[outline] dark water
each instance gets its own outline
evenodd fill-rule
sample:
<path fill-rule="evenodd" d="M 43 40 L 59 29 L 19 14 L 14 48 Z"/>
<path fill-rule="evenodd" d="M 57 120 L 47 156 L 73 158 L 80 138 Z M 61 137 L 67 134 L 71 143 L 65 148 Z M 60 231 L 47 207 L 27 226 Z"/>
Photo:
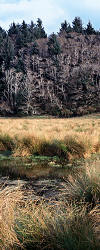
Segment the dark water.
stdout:
<path fill-rule="evenodd" d="M 79 166 L 75 165 L 75 163 L 73 164 L 68 164 L 67 162 L 63 161 L 55 156 L 55 157 L 34 156 L 25 158 L 19 157 L 13 157 L 8 151 L 6 152 L 0 152 L 0 189 L 9 188 L 11 191 L 19 185 L 21 186 L 24 191 L 24 197 L 29 197 L 33 199 L 37 199 L 37 200 L 41 197 L 48 199 L 57 200 L 60 194 L 61 197 L 62 193 L 62 190 L 64 190 L 66 185 L 66 180 L 68 176 L 70 173 L 74 175 L 75 173 L 79 171 Z"/>
<path fill-rule="evenodd" d="M 70 171 L 74 173 L 77 169 L 77 166 L 68 163 L 60 160 L 60 159 L 55 156 L 55 157 L 34 156 L 28 158 L 12 157 L 8 151 L 6 152 L 0 152 L 0 176 L 7 176 L 13 179 L 31 179 L 50 178 L 62 178 L 68 175 Z"/>

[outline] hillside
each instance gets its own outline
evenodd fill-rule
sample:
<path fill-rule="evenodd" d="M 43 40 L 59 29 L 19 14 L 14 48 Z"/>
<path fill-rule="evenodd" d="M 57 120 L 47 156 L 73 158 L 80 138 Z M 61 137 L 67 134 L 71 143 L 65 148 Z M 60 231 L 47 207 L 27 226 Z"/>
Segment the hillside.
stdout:
<path fill-rule="evenodd" d="M 100 107 L 99 103 L 100 99 L 100 36 L 99 32 L 90 34 L 80 32 L 76 32 L 73 30 L 67 32 L 63 29 L 57 36 L 53 33 L 48 39 L 42 27 L 43 34 L 39 36 L 36 35 L 34 40 L 25 41 L 26 34 L 24 34 L 24 41 L 23 46 L 20 46 L 20 42 L 18 45 L 18 36 L 16 40 L 16 33 L 9 35 L 7 39 L 2 52 L 2 45 L 0 49 L 0 115 L 39 115 L 48 114 L 63 117 L 67 117 L 86 114 L 93 112 L 100 111 Z M 17 45 L 15 44 L 17 39 Z"/>

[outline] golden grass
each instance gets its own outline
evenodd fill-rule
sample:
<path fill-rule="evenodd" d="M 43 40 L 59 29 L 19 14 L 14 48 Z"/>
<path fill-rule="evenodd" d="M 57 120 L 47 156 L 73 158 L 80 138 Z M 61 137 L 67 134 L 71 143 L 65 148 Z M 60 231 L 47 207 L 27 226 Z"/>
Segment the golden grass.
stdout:
<path fill-rule="evenodd" d="M 63 144 L 61 147 L 65 146 L 68 150 L 67 151 L 67 157 L 70 161 L 74 158 L 85 157 L 85 158 L 89 156 L 93 153 L 100 152 L 100 118 L 98 113 L 98 115 L 83 117 L 76 118 L 56 119 L 21 119 L 23 118 L 14 119 L 8 118 L 10 119 L 2 118 L 0 120 L 0 150 L 7 150 L 5 149 L 13 150 L 14 143 L 17 146 L 14 150 L 14 155 L 16 156 L 18 155 L 25 156 L 36 153 L 40 154 L 47 146 L 42 146 L 49 144 L 48 151 L 50 151 L 50 147 L 55 146 L 55 142 L 56 140 L 56 145 L 59 149 L 58 143 Z M 5 138 L 6 140 L 7 143 L 4 143 Z"/>
<path fill-rule="evenodd" d="M 99 249 L 100 221 L 100 209 L 99 205 L 100 197 L 100 160 L 99 156 L 92 164 L 87 160 L 86 164 L 80 172 L 73 176 L 71 175 L 64 177 L 66 189 L 62 190 L 62 194 L 60 200 L 52 204 L 40 201 L 36 202 L 23 199 L 23 193 L 18 189 L 10 191 L 8 188 L 0 191 L 0 249 L 6 250 L 15 249 L 41 249 L 71 249 L 78 250 L 83 249 L 90 250 Z M 98 120 L 95 115 L 81 118 L 61 119 L 0 119 L 0 150 L 11 150 L 16 157 L 18 155 L 25 156 L 36 153 L 40 154 L 49 155 L 57 154 L 57 155 L 65 158 L 68 160 L 72 160 L 81 157 L 88 157 L 93 153 L 100 152 L 100 119 L 98 114 Z"/>
<path fill-rule="evenodd" d="M 82 117 L 80 118 L 76 118 L 56 119 L 21 119 L 23 118 L 13 119 L 5 119 L 1 118 L 0 121 L 0 134 L 9 134 L 9 136 L 16 136 L 21 137 L 23 134 L 23 138 L 25 136 L 33 135 L 37 136 L 41 138 L 44 138 L 48 140 L 57 139 L 63 140 L 65 137 L 65 135 L 72 136 L 82 136 L 82 140 L 84 137 L 90 136 L 97 137 L 100 133 L 100 118 L 95 120 L 95 116 L 89 116 L 86 118 Z"/>
<path fill-rule="evenodd" d="M 5 188 L 7 189 L 0 191 L 0 249 L 11 249 L 10 247 L 15 243 L 19 245 L 19 242 L 15 233 L 14 226 L 15 217 L 14 210 L 16 206 L 16 205 L 21 199 L 21 192 L 17 189 L 11 192 L 10 193 L 9 188 Z"/>
<path fill-rule="evenodd" d="M 62 190 L 62 195 L 60 201 L 52 202 L 48 203 L 40 200 L 36 201 L 23 199 L 23 193 L 18 189 L 10 191 L 8 187 L 0 192 L 0 249 L 6 250 L 7 249 L 20 249 L 63 249 L 73 249 L 77 250 L 84 249 L 99 250 L 100 228 L 100 207 L 97 203 L 100 196 L 100 191 L 95 185 L 97 181 L 100 188 L 100 176 L 97 175 L 98 171 L 98 164 L 97 164 L 91 168 L 95 170 L 90 172 L 90 166 L 88 163 L 86 166 L 86 172 L 79 175 L 75 179 L 70 175 L 66 182 L 66 192 Z M 95 199 L 95 204 L 93 203 L 93 199 Z"/>

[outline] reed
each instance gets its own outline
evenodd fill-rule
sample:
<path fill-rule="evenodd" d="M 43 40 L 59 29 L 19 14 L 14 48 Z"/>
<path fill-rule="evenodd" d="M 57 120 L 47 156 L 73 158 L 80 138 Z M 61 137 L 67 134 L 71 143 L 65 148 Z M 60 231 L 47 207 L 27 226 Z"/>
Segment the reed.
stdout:
<path fill-rule="evenodd" d="M 99 250 L 100 230 L 100 208 L 99 204 L 100 196 L 100 175 L 98 175 L 98 161 L 97 164 L 91 166 L 91 170 L 89 164 L 84 165 L 84 171 L 74 177 L 70 174 L 65 180 L 65 186 L 67 187 L 62 190 L 61 198 L 60 195 L 58 201 L 52 202 L 53 201 L 48 202 L 42 199 L 35 201 L 31 199 L 24 199 L 24 194 L 19 187 L 11 191 L 9 188 L 2 189 L 0 192 L 0 249 L 42 249 L 71 249 L 75 250 L 86 249 Z"/>

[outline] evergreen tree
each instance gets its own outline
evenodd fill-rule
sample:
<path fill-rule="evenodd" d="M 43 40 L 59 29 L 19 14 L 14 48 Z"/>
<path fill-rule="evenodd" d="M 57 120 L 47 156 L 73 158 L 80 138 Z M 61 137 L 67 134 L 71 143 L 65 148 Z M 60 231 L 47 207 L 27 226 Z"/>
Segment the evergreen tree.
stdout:
<path fill-rule="evenodd" d="M 19 26 L 17 25 L 13 22 L 10 27 L 8 31 L 8 35 L 10 36 L 15 35 L 17 35 L 19 31 Z"/>
<path fill-rule="evenodd" d="M 14 50 L 14 46 L 11 39 L 8 37 L 7 37 L 4 44 L 3 51 L 3 59 L 5 63 L 5 69 L 9 69 L 10 65 L 11 67 L 11 62 L 13 59 L 15 54 Z"/>
<path fill-rule="evenodd" d="M 19 31 L 15 41 L 16 43 L 16 45 L 17 49 L 21 49 L 24 45 L 24 37 L 22 33 L 20 32 L 22 31 Z"/>
<path fill-rule="evenodd" d="M 30 27 L 30 31 L 33 32 L 34 30 L 35 25 L 33 21 L 31 21 Z"/>
<path fill-rule="evenodd" d="M 92 26 L 91 22 L 89 21 L 87 25 L 86 32 L 86 34 L 91 35 L 91 34 L 95 34 L 95 31 L 93 27 Z"/>
<path fill-rule="evenodd" d="M 6 89 L 7 91 L 7 87 L 5 79 L 5 75 L 2 70 L 2 68 L 0 65 L 0 100 L 3 99 L 3 94 Z"/>
<path fill-rule="evenodd" d="M 0 33 L 0 51 L 2 49 L 3 45 L 3 41 L 4 41 L 2 33 Z"/>
<path fill-rule="evenodd" d="M 42 21 L 39 17 L 37 21 L 37 25 L 41 30 L 42 26 Z"/>
<path fill-rule="evenodd" d="M 50 35 L 48 43 L 48 49 L 49 55 L 53 56 L 54 54 L 56 56 L 60 54 L 61 53 L 61 49 L 59 41 L 58 41 L 56 36 L 54 33 Z"/>
<path fill-rule="evenodd" d="M 61 22 L 61 27 L 60 32 L 64 31 L 68 33 L 72 31 L 72 29 L 69 23 L 66 22 L 66 19 L 62 24 Z"/>
<path fill-rule="evenodd" d="M 43 25 L 42 27 L 42 20 L 39 18 L 38 18 L 36 27 L 34 29 L 34 34 L 36 39 L 42 38 L 46 38 L 47 37 L 47 33 L 46 35 Z"/>
<path fill-rule="evenodd" d="M 0 68 L 2 66 L 3 60 L 3 48 L 4 40 L 2 32 L 0 32 Z"/>
<path fill-rule="evenodd" d="M 81 21 L 80 17 L 75 17 L 75 18 L 72 23 L 73 27 L 73 31 L 78 33 L 82 33 L 83 30 L 82 25 L 82 19 Z"/>
<path fill-rule="evenodd" d="M 27 42 L 29 42 L 29 37 L 28 26 L 25 22 L 24 19 L 21 26 L 21 31 L 22 35 L 23 45 L 26 45 Z"/>
<path fill-rule="evenodd" d="M 35 28 L 36 25 L 32 22 L 34 21 L 31 21 L 31 24 L 29 26 L 29 38 L 30 42 L 33 42 L 35 38 L 34 32 Z"/>
<path fill-rule="evenodd" d="M 22 58 L 20 57 L 19 56 L 17 63 L 15 67 L 17 72 L 24 72 L 22 73 L 26 74 L 26 71 L 24 62 Z"/>
<path fill-rule="evenodd" d="M 35 41 L 31 48 L 30 53 L 31 55 L 38 54 L 39 54 L 39 50 L 37 42 Z"/>
<path fill-rule="evenodd" d="M 1 26 L 0 29 L 0 36 L 1 34 L 3 39 L 6 38 L 7 35 L 5 30 L 4 29 L 3 30 Z"/>

